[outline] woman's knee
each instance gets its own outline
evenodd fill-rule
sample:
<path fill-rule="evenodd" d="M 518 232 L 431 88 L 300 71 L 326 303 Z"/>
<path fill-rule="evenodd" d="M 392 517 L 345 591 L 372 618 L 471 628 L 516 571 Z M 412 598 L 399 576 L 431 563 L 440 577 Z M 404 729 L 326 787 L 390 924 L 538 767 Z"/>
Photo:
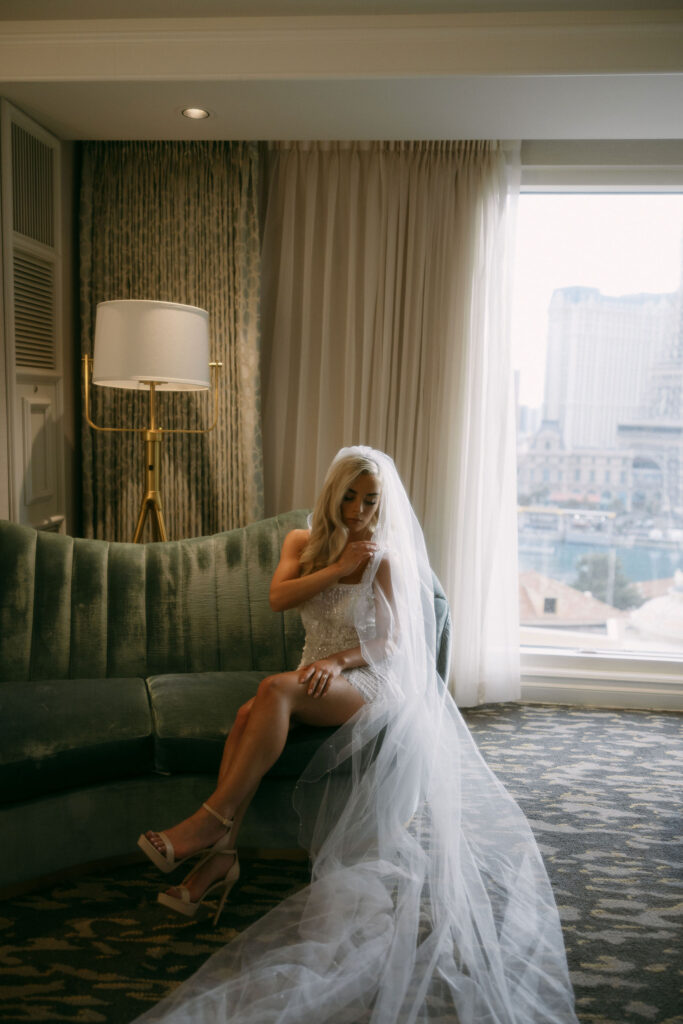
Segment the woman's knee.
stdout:
<path fill-rule="evenodd" d="M 281 699 L 285 698 L 290 699 L 295 692 L 295 683 L 290 672 L 272 675 L 262 680 L 258 687 L 257 698 L 264 699 Z"/>

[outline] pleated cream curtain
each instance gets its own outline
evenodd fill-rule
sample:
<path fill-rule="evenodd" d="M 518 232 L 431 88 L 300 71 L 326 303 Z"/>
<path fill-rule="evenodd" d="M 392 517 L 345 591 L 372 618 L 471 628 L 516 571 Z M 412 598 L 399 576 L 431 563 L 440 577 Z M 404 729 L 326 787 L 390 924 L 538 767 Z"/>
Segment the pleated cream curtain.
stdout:
<path fill-rule="evenodd" d="M 425 529 L 432 564 L 449 595 L 455 630 L 450 686 L 461 706 L 518 697 L 519 677 L 513 393 L 508 342 L 507 272 L 514 197 L 515 148 L 492 142 L 278 144 L 269 151 L 269 186 L 263 245 L 264 445 L 266 512 L 310 505 L 332 456 L 341 445 L 364 442 L 392 454 Z"/>
<path fill-rule="evenodd" d="M 210 358 L 222 362 L 218 427 L 208 435 L 170 435 L 162 441 L 162 500 L 170 539 L 208 534 L 259 519 L 263 512 L 258 316 L 259 294 L 258 147 L 254 144 L 213 142 L 88 142 L 83 145 L 80 220 L 82 352 L 92 353 L 96 304 L 109 299 L 154 299 L 197 305 L 210 311 Z M 82 436 L 83 462 L 83 523 L 85 535 L 113 540 L 131 540 L 144 490 L 144 443 L 140 435 L 94 433 L 84 421 Z M 147 395 L 97 386 L 93 390 L 94 421 L 109 426 L 147 426 Z M 158 422 L 165 427 L 201 427 L 210 424 L 211 403 L 206 393 L 165 393 L 158 396 Z"/>

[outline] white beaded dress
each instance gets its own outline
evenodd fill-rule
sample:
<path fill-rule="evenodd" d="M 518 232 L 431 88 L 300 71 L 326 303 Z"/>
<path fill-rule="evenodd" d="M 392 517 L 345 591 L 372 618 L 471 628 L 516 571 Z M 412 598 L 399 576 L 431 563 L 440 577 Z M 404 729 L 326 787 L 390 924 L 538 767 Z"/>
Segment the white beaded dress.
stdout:
<path fill-rule="evenodd" d="M 339 652 L 358 647 L 360 642 L 355 623 L 362 618 L 374 627 L 375 617 L 375 607 L 370 567 L 369 565 L 358 583 L 335 583 L 299 606 L 306 637 L 299 668 Z M 374 701 L 381 692 L 382 674 L 376 669 L 361 667 L 344 670 L 343 675 L 361 694 L 367 703 Z"/>

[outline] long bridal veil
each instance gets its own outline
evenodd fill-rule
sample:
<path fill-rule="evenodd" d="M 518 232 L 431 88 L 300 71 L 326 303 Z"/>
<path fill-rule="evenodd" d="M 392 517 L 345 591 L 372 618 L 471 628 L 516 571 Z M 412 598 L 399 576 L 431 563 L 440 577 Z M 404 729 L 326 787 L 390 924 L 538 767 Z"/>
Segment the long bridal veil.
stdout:
<path fill-rule="evenodd" d="M 344 449 L 336 457 L 362 453 L 379 466 L 382 488 L 374 564 L 375 617 L 356 622 L 365 661 L 383 678 L 382 698 L 364 707 L 319 749 L 296 788 L 302 840 L 312 856 L 312 881 L 221 950 L 175 992 L 143 1016 L 140 1021 L 248 1024 L 400 1024 L 458 1021 L 462 1024 L 565 1024 L 576 1021 L 558 913 L 541 857 L 525 816 L 485 764 L 436 668 L 436 634 L 432 577 L 421 530 L 391 458 L 365 447 Z"/>

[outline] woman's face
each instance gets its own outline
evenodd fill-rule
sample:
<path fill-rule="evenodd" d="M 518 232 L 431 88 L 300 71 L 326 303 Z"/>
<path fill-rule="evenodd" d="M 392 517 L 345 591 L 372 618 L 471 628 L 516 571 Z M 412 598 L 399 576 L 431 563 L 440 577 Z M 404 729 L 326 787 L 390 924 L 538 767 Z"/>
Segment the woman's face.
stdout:
<path fill-rule="evenodd" d="M 377 511 L 380 498 L 380 483 L 378 477 L 369 473 L 362 473 L 351 482 L 342 500 L 341 509 L 341 517 L 350 534 L 350 539 L 354 540 L 363 539 Z"/>

